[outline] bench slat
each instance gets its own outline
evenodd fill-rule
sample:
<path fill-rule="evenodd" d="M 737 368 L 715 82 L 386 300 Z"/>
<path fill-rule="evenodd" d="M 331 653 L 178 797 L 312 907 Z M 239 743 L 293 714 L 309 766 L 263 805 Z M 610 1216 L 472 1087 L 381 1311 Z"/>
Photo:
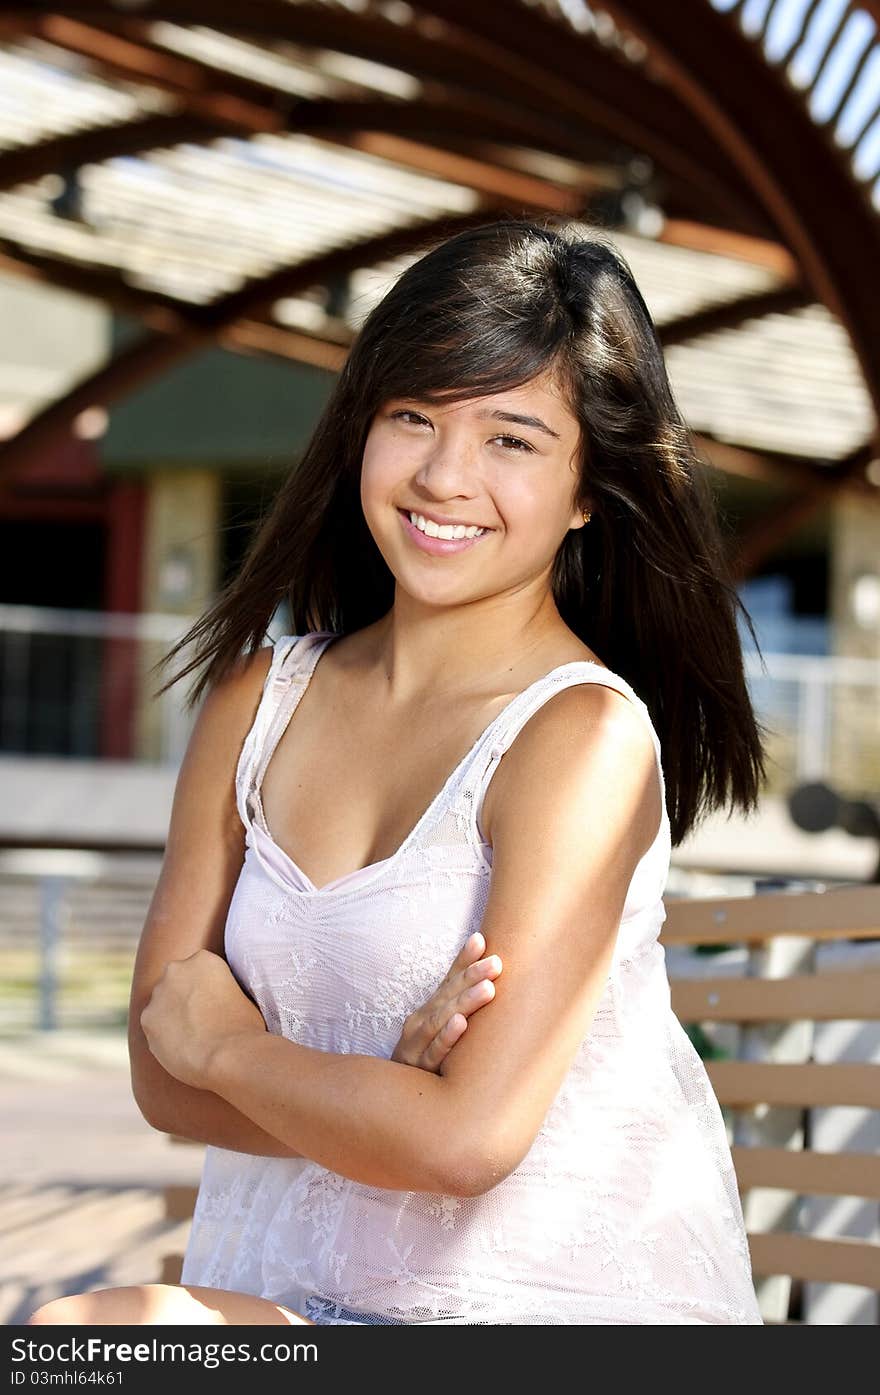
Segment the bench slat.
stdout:
<path fill-rule="evenodd" d="M 847 1105 L 880 1109 L 880 1065 L 865 1064 L 765 1063 L 707 1060 L 704 1064 L 720 1104 L 743 1107 L 759 1104 L 813 1107 Z"/>
<path fill-rule="evenodd" d="M 833 1195 L 880 1200 L 880 1157 L 867 1153 L 825 1153 L 816 1151 L 734 1145 L 731 1149 L 740 1192 L 759 1187 L 782 1189 L 802 1195 Z"/>
<path fill-rule="evenodd" d="M 826 1239 L 780 1232 L 748 1235 L 753 1272 L 761 1276 L 784 1275 L 798 1280 L 851 1284 L 872 1289 L 880 1287 L 880 1246 L 850 1239 Z"/>
<path fill-rule="evenodd" d="M 749 978 L 676 979 L 671 982 L 673 1010 L 682 1022 L 725 1022 L 865 1020 L 880 1020 L 880 970 L 846 971 L 807 975 L 795 975 L 777 979 Z"/>
<path fill-rule="evenodd" d="M 809 1150 L 733 1146 L 732 1153 L 740 1191 L 755 1187 L 780 1188 L 803 1194 L 850 1196 L 880 1200 L 880 1157 L 865 1153 L 825 1153 Z M 164 1188 L 164 1207 L 166 1219 L 173 1221 L 186 1221 L 192 1218 L 198 1191 L 197 1186 L 170 1184 Z"/>
<path fill-rule="evenodd" d="M 762 941 L 777 935 L 796 935 L 818 940 L 880 938 L 880 884 L 860 884 L 856 886 L 832 887 L 824 891 L 759 893 L 752 896 L 701 899 L 667 898 L 664 902 L 666 917 L 659 937 L 662 944 L 701 944 Z"/>

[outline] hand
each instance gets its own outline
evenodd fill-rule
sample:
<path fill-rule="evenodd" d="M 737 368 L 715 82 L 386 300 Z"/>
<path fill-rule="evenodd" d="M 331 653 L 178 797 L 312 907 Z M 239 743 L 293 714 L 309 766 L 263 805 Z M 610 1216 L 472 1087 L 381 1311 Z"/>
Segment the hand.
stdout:
<path fill-rule="evenodd" d="M 482 960 L 476 958 L 485 950 L 485 938 L 478 930 L 469 939 L 456 958 L 442 983 L 427 1002 L 407 1018 L 390 1060 L 419 1067 L 435 1073 L 466 1029 L 469 1016 L 492 1000 L 495 994 L 494 981 L 502 971 L 500 956 L 494 955 Z"/>
<path fill-rule="evenodd" d="M 225 960 L 209 950 L 200 949 L 186 959 L 168 962 L 140 1016 L 140 1023 L 152 1053 L 168 1073 L 188 1085 L 205 1089 L 209 1063 L 216 1046 L 233 1035 L 257 1035 L 267 1032 L 266 1024 L 259 1010 L 242 990 Z"/>

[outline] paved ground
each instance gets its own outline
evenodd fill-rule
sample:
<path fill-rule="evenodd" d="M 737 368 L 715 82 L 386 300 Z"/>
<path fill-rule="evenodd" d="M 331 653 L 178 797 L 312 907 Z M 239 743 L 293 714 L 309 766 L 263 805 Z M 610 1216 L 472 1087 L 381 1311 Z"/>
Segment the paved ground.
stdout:
<path fill-rule="evenodd" d="M 176 1146 L 147 1126 L 131 1097 L 125 1043 L 122 1035 L 57 1032 L 0 1040 L 0 1324 L 21 1323 L 33 1309 L 54 1296 L 123 1284 L 159 1281 L 162 1255 L 183 1250 L 189 1223 L 168 1223 L 163 1214 L 162 1188 L 169 1183 L 198 1183 L 203 1148 Z"/>

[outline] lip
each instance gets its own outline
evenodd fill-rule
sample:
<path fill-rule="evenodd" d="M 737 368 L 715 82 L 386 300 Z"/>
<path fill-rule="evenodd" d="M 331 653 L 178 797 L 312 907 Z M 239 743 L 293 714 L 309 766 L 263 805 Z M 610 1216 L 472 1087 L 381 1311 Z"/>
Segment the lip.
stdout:
<path fill-rule="evenodd" d="M 397 511 L 406 532 L 416 545 L 423 551 L 432 555 L 442 556 L 454 554 L 467 550 L 482 541 L 494 531 L 490 529 L 476 537 L 448 540 L 429 536 L 423 533 L 410 522 L 407 512 L 399 508 Z"/>
<path fill-rule="evenodd" d="M 463 523 L 466 527 L 473 526 L 470 520 L 455 519 L 448 516 L 440 515 L 436 515 L 415 506 L 398 506 L 401 512 L 406 514 L 413 513 L 420 515 L 441 526 L 459 526 Z M 490 528 L 486 531 L 492 531 Z"/>

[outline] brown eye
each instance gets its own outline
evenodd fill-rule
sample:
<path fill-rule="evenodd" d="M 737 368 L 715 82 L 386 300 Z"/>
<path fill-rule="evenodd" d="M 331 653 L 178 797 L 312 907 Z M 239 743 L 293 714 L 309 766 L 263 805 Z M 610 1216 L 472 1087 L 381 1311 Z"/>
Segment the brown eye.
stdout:
<path fill-rule="evenodd" d="M 419 414 L 409 409 L 401 409 L 391 413 L 391 419 L 401 419 L 405 417 L 413 417 L 421 422 L 425 422 L 427 420 Z"/>
<path fill-rule="evenodd" d="M 505 435 L 494 438 L 501 441 L 513 442 L 514 446 L 523 451 L 532 452 L 533 448 L 527 443 L 519 439 L 508 435 Z"/>

